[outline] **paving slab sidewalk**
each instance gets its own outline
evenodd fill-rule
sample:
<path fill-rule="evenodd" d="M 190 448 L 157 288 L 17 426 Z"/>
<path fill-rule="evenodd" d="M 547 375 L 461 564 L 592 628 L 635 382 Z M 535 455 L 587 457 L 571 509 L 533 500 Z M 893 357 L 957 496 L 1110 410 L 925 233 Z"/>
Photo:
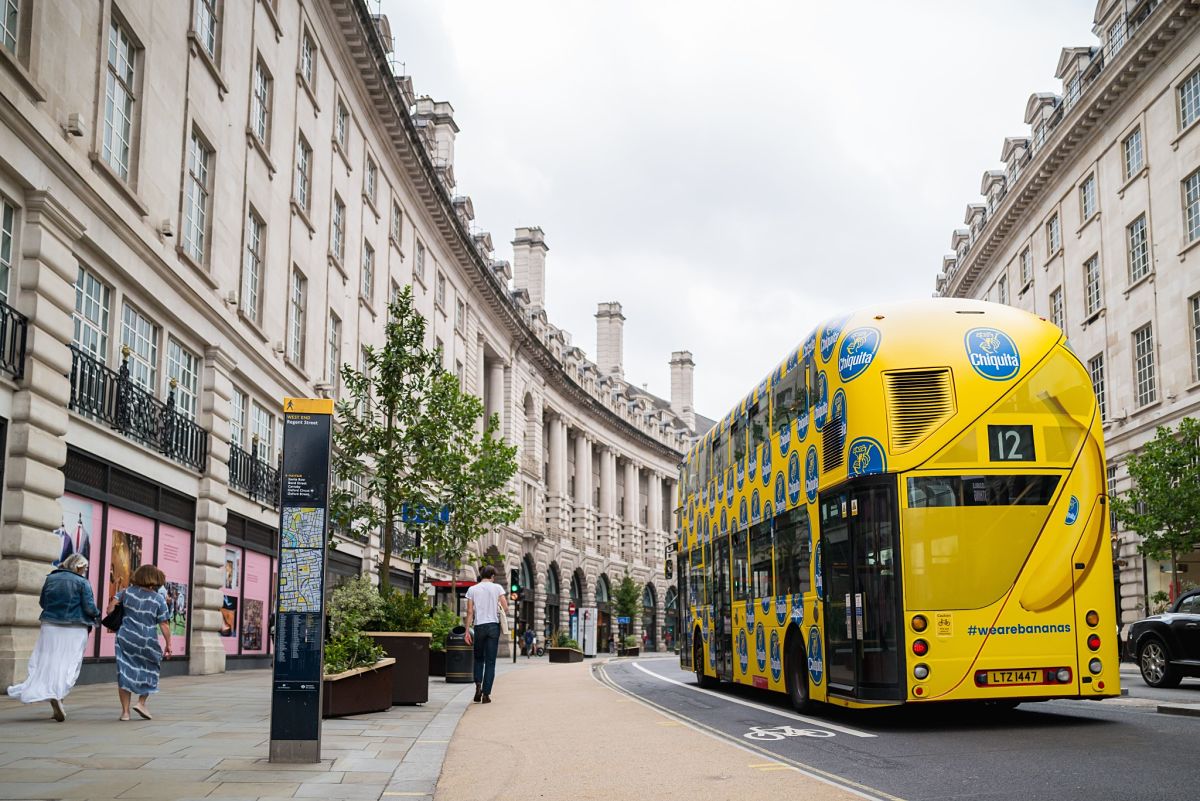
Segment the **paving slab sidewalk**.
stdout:
<path fill-rule="evenodd" d="M 0 696 L 0 799 L 32 800 L 146 798 L 184 801 L 197 798 L 226 799 L 322 798 L 378 801 L 391 784 L 402 789 L 406 798 L 431 798 L 454 727 L 471 701 L 472 684 L 447 684 L 440 678 L 430 679 L 430 702 L 421 706 L 396 706 L 388 712 L 323 721 L 321 763 L 279 766 L 268 763 L 270 671 L 250 670 L 214 675 L 163 678 L 160 692 L 147 704 L 155 720 L 120 722 L 115 684 L 77 686 L 66 700 L 67 722 L 55 723 L 48 704 L 25 705 Z M 499 672 L 512 671 L 512 664 L 503 663 Z"/>

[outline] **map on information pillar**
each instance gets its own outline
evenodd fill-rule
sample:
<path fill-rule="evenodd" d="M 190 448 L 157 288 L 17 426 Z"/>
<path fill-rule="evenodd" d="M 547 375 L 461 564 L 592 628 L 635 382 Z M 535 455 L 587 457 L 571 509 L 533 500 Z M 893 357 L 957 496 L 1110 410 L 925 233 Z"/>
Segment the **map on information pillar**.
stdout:
<path fill-rule="evenodd" d="M 319 612 L 321 608 L 323 581 L 323 566 L 325 542 L 325 509 L 310 507 L 291 507 L 284 509 L 282 516 L 283 523 L 279 583 L 279 612 Z"/>
<path fill-rule="evenodd" d="M 323 549 L 325 545 L 325 510 L 321 508 L 303 507 L 288 507 L 283 510 L 282 517 L 283 526 L 282 535 L 282 548 L 314 548 Z"/>

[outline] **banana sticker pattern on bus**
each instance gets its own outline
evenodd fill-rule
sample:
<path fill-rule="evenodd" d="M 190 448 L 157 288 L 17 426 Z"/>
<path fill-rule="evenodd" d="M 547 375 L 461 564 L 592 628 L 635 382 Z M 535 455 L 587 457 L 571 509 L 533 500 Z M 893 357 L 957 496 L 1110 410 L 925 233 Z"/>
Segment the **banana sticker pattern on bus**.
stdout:
<path fill-rule="evenodd" d="M 968 331 L 965 337 L 965 346 L 969 361 L 974 371 L 986 379 L 999 381 L 1011 379 L 1019 373 L 1021 364 L 1019 352 L 1012 338 L 1002 331 L 992 328 L 975 328 Z"/>
<path fill-rule="evenodd" d="M 737 642 L 737 652 L 740 666 L 740 670 L 743 674 L 747 671 L 749 663 L 748 645 L 746 632 L 745 629 L 740 629 L 738 633 Z"/>
<path fill-rule="evenodd" d="M 810 676 L 814 684 L 820 685 L 823 679 L 824 667 L 822 640 L 818 627 L 814 625 L 810 630 L 808 642 L 808 658 L 807 663 Z"/>
<path fill-rule="evenodd" d="M 816 501 L 819 483 L 817 450 L 815 445 L 811 445 L 808 449 L 805 460 L 805 492 L 807 500 L 810 504 Z"/>
<path fill-rule="evenodd" d="M 828 420 L 829 406 L 829 397 L 828 382 L 825 373 L 822 371 L 817 373 L 815 394 L 816 398 L 813 414 L 814 429 L 818 432 L 822 431 Z"/>
<path fill-rule="evenodd" d="M 774 508 L 770 499 L 767 499 L 764 504 L 763 509 L 763 515 L 764 519 L 769 520 L 774 517 Z"/>
<path fill-rule="evenodd" d="M 808 334 L 801 347 L 801 357 L 804 362 L 810 362 L 814 359 L 816 344 L 817 330 L 815 329 Z"/>
<path fill-rule="evenodd" d="M 755 615 L 755 605 L 753 599 L 748 599 L 746 606 L 746 625 L 752 630 L 754 625 Z"/>
<path fill-rule="evenodd" d="M 849 314 L 826 323 L 822 329 L 820 336 L 820 345 L 821 363 L 828 362 L 833 353 L 844 326 L 850 318 Z"/>
<path fill-rule="evenodd" d="M 845 392 L 841 387 L 834 393 L 831 405 L 831 423 L 840 423 L 843 436 L 847 428 L 847 404 Z"/>
<path fill-rule="evenodd" d="M 802 442 L 806 439 L 808 434 L 810 417 L 809 412 L 809 403 L 803 403 L 798 411 L 796 421 L 796 432 L 798 441 Z"/>
<path fill-rule="evenodd" d="M 739 512 L 738 516 L 739 528 L 744 530 L 748 525 L 748 508 L 746 499 L 743 497 L 740 502 L 739 507 Z"/>
<path fill-rule="evenodd" d="M 722 507 L 720 517 L 720 534 L 723 536 L 728 534 L 729 527 L 728 524 L 728 510 L 726 507 Z"/>
<path fill-rule="evenodd" d="M 851 478 L 859 476 L 882 473 L 886 472 L 886 455 L 880 443 L 875 439 L 868 437 L 860 437 L 851 442 L 849 449 L 849 455 L 848 474 Z"/>
<path fill-rule="evenodd" d="M 745 481 L 745 463 L 741 460 L 739 460 L 735 466 L 736 486 L 739 491 L 743 488 Z"/>
<path fill-rule="evenodd" d="M 791 446 L 791 437 L 792 423 L 789 421 L 783 423 L 778 427 L 781 456 L 787 456 Z"/>
<path fill-rule="evenodd" d="M 733 499 L 735 487 L 734 486 L 735 481 L 733 468 L 729 468 L 728 474 L 726 478 L 725 487 L 725 504 L 731 504 Z"/>
<path fill-rule="evenodd" d="M 814 580 L 815 592 L 818 599 L 824 600 L 823 570 L 822 567 L 822 549 L 816 549 L 813 561 L 814 567 Z"/>
<path fill-rule="evenodd" d="M 1069 526 L 1074 524 L 1078 519 L 1080 508 L 1080 504 L 1078 498 L 1074 495 L 1072 495 L 1069 500 L 1068 508 L 1065 520 L 1065 524 Z"/>
<path fill-rule="evenodd" d="M 849 332 L 842 341 L 838 361 L 838 371 L 842 382 L 848 382 L 865 372 L 872 362 L 878 350 L 881 336 L 879 330 L 871 327 L 862 327 Z"/>
<path fill-rule="evenodd" d="M 772 680 L 778 683 L 782 670 L 782 664 L 779 634 L 777 630 L 772 630 L 770 637 L 770 664 Z"/>
<path fill-rule="evenodd" d="M 766 667 L 767 659 L 766 636 L 763 624 L 760 621 L 755 627 L 755 649 L 756 659 L 759 671 L 765 671 Z"/>
<path fill-rule="evenodd" d="M 771 604 L 771 597 L 765 597 L 760 600 L 761 609 L 764 619 L 769 619 Z"/>
<path fill-rule="evenodd" d="M 762 452 L 762 465 L 761 482 L 763 487 L 769 486 L 772 468 L 772 447 L 769 441 L 764 446 Z"/>
<path fill-rule="evenodd" d="M 775 476 L 775 503 L 777 508 L 782 511 L 785 507 L 786 493 L 786 486 L 784 472 L 778 472 Z"/>
<path fill-rule="evenodd" d="M 757 524 L 761 518 L 761 501 L 759 491 L 756 487 L 751 496 L 750 512 L 751 516 L 751 522 Z"/>
<path fill-rule="evenodd" d="M 752 446 L 748 454 L 747 461 L 747 479 L 750 483 L 754 482 L 756 476 L 758 456 L 757 455 L 758 450 L 757 446 Z M 763 448 L 764 452 L 769 449 L 769 445 Z"/>
<path fill-rule="evenodd" d="M 800 462 L 798 453 L 793 453 L 789 459 L 788 466 L 788 481 L 787 485 L 789 506 L 793 506 L 798 502 L 801 491 L 801 473 Z"/>
<path fill-rule="evenodd" d="M 804 621 L 804 614 L 803 597 L 799 592 L 792 596 L 791 612 L 790 617 L 791 621 L 798 625 L 802 626 Z"/>
<path fill-rule="evenodd" d="M 777 624 L 781 626 L 785 624 L 788 620 L 789 606 L 786 595 L 778 595 L 775 600 L 775 615 Z"/>

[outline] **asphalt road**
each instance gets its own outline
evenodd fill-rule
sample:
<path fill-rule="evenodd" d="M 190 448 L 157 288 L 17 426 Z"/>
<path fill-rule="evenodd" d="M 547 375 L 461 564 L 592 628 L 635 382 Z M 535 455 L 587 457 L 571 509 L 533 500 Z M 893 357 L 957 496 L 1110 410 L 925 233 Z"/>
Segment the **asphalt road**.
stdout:
<path fill-rule="evenodd" d="M 1176 691 L 1157 691 L 1145 686 L 1137 675 L 1123 674 L 1123 685 L 1131 688 L 1130 697 L 1100 702 L 1060 701 L 1026 704 L 1008 712 L 950 705 L 912 706 L 880 710 L 849 710 L 821 705 L 802 717 L 795 714 L 782 695 L 724 684 L 717 692 L 698 689 L 691 673 L 682 672 L 674 659 L 617 660 L 598 667 L 598 678 L 686 723 L 874 799 L 917 801 L 968 799 L 975 801 L 1195 801 L 1200 795 L 1200 718 L 1159 714 L 1155 700 L 1142 694 L 1170 693 L 1172 702 L 1200 703 L 1200 682 L 1190 681 Z"/>

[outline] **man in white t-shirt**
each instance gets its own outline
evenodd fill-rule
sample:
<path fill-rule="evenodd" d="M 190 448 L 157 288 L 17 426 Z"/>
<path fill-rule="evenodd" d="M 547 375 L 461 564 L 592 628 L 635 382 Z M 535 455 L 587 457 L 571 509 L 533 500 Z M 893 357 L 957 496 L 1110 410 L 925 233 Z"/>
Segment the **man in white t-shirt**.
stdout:
<path fill-rule="evenodd" d="M 491 703 L 490 695 L 494 679 L 497 650 L 500 636 L 499 614 L 507 615 L 507 600 L 503 588 L 494 581 L 496 570 L 492 565 L 484 565 L 480 572 L 480 581 L 467 590 L 466 643 L 473 644 L 474 658 L 475 702 Z"/>

